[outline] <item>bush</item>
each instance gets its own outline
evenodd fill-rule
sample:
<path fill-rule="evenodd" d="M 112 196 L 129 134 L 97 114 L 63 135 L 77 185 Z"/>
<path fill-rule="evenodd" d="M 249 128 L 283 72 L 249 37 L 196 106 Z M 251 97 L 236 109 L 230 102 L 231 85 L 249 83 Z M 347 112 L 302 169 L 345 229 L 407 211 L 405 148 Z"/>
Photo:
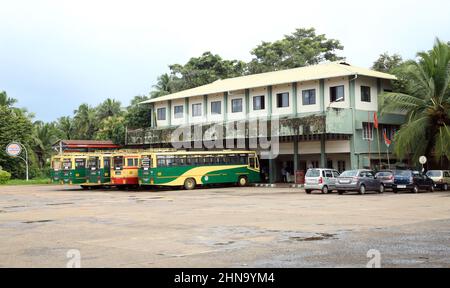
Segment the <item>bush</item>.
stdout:
<path fill-rule="evenodd" d="M 0 184 L 6 184 L 10 179 L 11 178 L 11 174 L 6 171 L 0 170 Z"/>

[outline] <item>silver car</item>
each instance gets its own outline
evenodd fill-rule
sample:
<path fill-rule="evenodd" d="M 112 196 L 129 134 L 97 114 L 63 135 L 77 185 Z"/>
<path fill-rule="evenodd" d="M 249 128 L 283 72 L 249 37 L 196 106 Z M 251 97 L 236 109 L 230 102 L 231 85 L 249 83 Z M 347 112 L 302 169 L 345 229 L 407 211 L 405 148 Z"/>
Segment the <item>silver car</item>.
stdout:
<path fill-rule="evenodd" d="M 339 177 L 339 173 L 335 170 L 331 169 L 309 169 L 305 176 L 305 190 L 307 194 L 311 194 L 311 192 L 316 190 L 320 191 L 324 194 L 327 194 L 332 191 L 336 189 L 336 185 L 337 177 Z"/>
<path fill-rule="evenodd" d="M 350 191 L 356 191 L 363 195 L 368 191 L 372 191 L 380 193 L 383 193 L 385 189 L 384 184 L 378 179 L 376 179 L 374 172 L 369 170 L 353 170 L 351 171 L 347 171 L 341 174 L 337 181 L 336 186 L 339 194 L 341 195 L 345 192 Z"/>

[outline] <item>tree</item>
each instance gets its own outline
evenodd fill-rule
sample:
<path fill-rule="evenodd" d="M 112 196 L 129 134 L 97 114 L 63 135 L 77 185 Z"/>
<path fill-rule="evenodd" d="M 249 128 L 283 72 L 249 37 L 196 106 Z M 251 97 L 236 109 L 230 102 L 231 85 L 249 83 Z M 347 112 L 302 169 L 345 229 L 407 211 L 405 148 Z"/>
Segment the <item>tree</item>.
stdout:
<path fill-rule="evenodd" d="M 254 57 L 248 65 L 248 74 L 260 73 L 294 68 L 317 64 L 324 61 L 336 61 L 344 59 L 336 54 L 337 50 L 342 50 L 343 47 L 338 40 L 332 39 L 327 39 L 324 34 L 318 35 L 313 27 L 308 29 L 298 29 L 290 35 L 286 35 L 283 39 L 273 42 L 263 42 L 250 52 Z"/>
<path fill-rule="evenodd" d="M 173 88 L 175 84 L 173 77 L 166 73 L 158 77 L 157 82 L 157 84 L 152 86 L 157 90 L 155 90 L 150 93 L 151 97 L 151 98 L 155 98 L 170 94 L 174 92 Z"/>
<path fill-rule="evenodd" d="M 54 123 L 45 123 L 41 121 L 36 121 L 33 125 L 33 134 L 31 147 L 35 154 L 39 165 L 39 168 L 43 169 L 46 165 L 47 161 L 51 156 L 52 146 L 58 139 L 58 132 L 56 127 Z"/>
<path fill-rule="evenodd" d="M 377 60 L 374 63 L 372 67 L 373 70 L 386 73 L 391 73 L 396 69 L 400 67 L 403 63 L 403 60 L 401 56 L 397 54 L 389 55 L 386 51 L 386 53 L 381 54 Z"/>
<path fill-rule="evenodd" d="M 97 118 L 100 122 L 103 119 L 114 116 L 120 116 L 122 113 L 121 103 L 118 101 L 108 98 L 96 108 Z"/>
<path fill-rule="evenodd" d="M 64 140 L 69 140 L 73 139 L 75 131 L 74 122 L 72 118 L 68 116 L 58 118 L 56 123 L 56 127 L 58 130 L 59 134 L 59 138 L 63 139 Z"/>
<path fill-rule="evenodd" d="M 119 145 L 123 145 L 125 142 L 125 135 L 126 131 L 124 123 L 124 116 L 110 116 L 102 121 L 100 124 L 100 128 L 96 134 L 96 140 L 110 140 Z"/>
<path fill-rule="evenodd" d="M 125 120 L 125 125 L 130 129 L 148 128 L 151 124 L 151 113 L 150 109 L 148 105 L 142 104 L 138 104 L 144 101 L 149 100 L 149 97 L 145 96 L 136 96 L 131 100 L 131 105 L 127 108 L 127 112 L 124 118 Z"/>
<path fill-rule="evenodd" d="M 8 97 L 6 92 L 5 91 L 1 91 L 3 92 L 0 92 L 0 106 L 8 107 L 12 107 L 16 102 L 17 104 L 17 100 L 13 98 Z"/>
<path fill-rule="evenodd" d="M 171 86 L 167 86 L 171 90 L 164 90 L 170 93 L 192 88 L 211 83 L 217 80 L 240 76 L 244 73 L 246 65 L 244 62 L 236 60 L 223 60 L 219 55 L 215 54 L 215 55 L 210 52 L 205 52 L 199 57 L 193 57 L 184 65 L 177 64 L 171 65 L 169 67 L 171 71 Z M 159 80 L 165 80 L 166 76 L 159 78 Z"/>
<path fill-rule="evenodd" d="M 75 126 L 74 137 L 76 139 L 84 139 L 89 140 L 94 139 L 94 135 L 98 128 L 97 125 L 98 124 L 97 119 L 96 109 L 92 108 L 87 104 L 81 104 L 78 109 L 74 111 L 75 116 L 74 117 L 74 128 Z"/>
<path fill-rule="evenodd" d="M 418 53 L 418 61 L 410 63 L 402 68 L 406 81 L 405 93 L 394 92 L 394 93 L 383 93 L 380 98 L 380 104 L 383 113 L 398 111 L 407 112 L 406 123 L 401 128 L 395 137 L 395 153 L 402 158 L 411 154 L 416 162 L 421 155 L 424 155 L 431 159 L 433 155 L 437 158 L 450 157 L 450 46 L 437 39 L 432 51 Z"/>

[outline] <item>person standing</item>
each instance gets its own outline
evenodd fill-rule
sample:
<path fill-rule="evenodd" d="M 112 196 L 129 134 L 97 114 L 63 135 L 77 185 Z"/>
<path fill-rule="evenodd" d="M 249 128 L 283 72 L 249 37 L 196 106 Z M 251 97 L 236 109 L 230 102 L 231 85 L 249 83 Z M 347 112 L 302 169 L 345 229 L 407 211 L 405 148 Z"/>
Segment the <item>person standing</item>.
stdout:
<path fill-rule="evenodd" d="M 287 183 L 287 171 L 285 167 L 284 166 L 281 170 L 282 178 L 283 183 Z"/>

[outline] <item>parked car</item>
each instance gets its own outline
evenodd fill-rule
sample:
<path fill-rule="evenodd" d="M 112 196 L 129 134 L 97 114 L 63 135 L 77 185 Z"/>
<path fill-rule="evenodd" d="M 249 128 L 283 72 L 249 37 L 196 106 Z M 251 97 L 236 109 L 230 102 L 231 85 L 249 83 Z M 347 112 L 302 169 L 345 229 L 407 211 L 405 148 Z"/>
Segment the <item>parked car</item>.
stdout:
<path fill-rule="evenodd" d="M 339 177 L 339 173 L 335 170 L 331 169 L 309 169 L 305 176 L 305 189 L 307 194 L 311 194 L 312 191 L 316 190 L 320 191 L 324 194 L 331 192 L 336 189 L 336 185 L 337 177 Z"/>
<path fill-rule="evenodd" d="M 372 191 L 380 193 L 383 193 L 385 190 L 383 183 L 379 180 L 375 178 L 375 173 L 370 170 L 353 170 L 344 172 L 340 175 L 336 184 L 336 188 L 341 196 L 345 192 L 352 191 L 356 191 L 363 195 L 368 191 Z"/>
<path fill-rule="evenodd" d="M 448 190 L 450 183 L 450 171 L 442 170 L 431 170 L 426 173 L 426 175 L 434 181 L 435 185 L 436 188 L 440 188 L 443 191 L 448 191 Z"/>
<path fill-rule="evenodd" d="M 393 171 L 379 171 L 375 176 L 384 186 L 386 188 L 392 188 L 392 187 L 394 183 L 394 175 Z"/>
<path fill-rule="evenodd" d="M 394 193 L 398 193 L 400 191 L 410 191 L 414 193 L 419 193 L 420 190 L 425 190 L 429 191 L 434 192 L 435 188 L 435 185 L 432 179 L 425 175 L 417 171 L 407 170 L 395 170 L 394 173 L 394 180 L 393 189 Z"/>

